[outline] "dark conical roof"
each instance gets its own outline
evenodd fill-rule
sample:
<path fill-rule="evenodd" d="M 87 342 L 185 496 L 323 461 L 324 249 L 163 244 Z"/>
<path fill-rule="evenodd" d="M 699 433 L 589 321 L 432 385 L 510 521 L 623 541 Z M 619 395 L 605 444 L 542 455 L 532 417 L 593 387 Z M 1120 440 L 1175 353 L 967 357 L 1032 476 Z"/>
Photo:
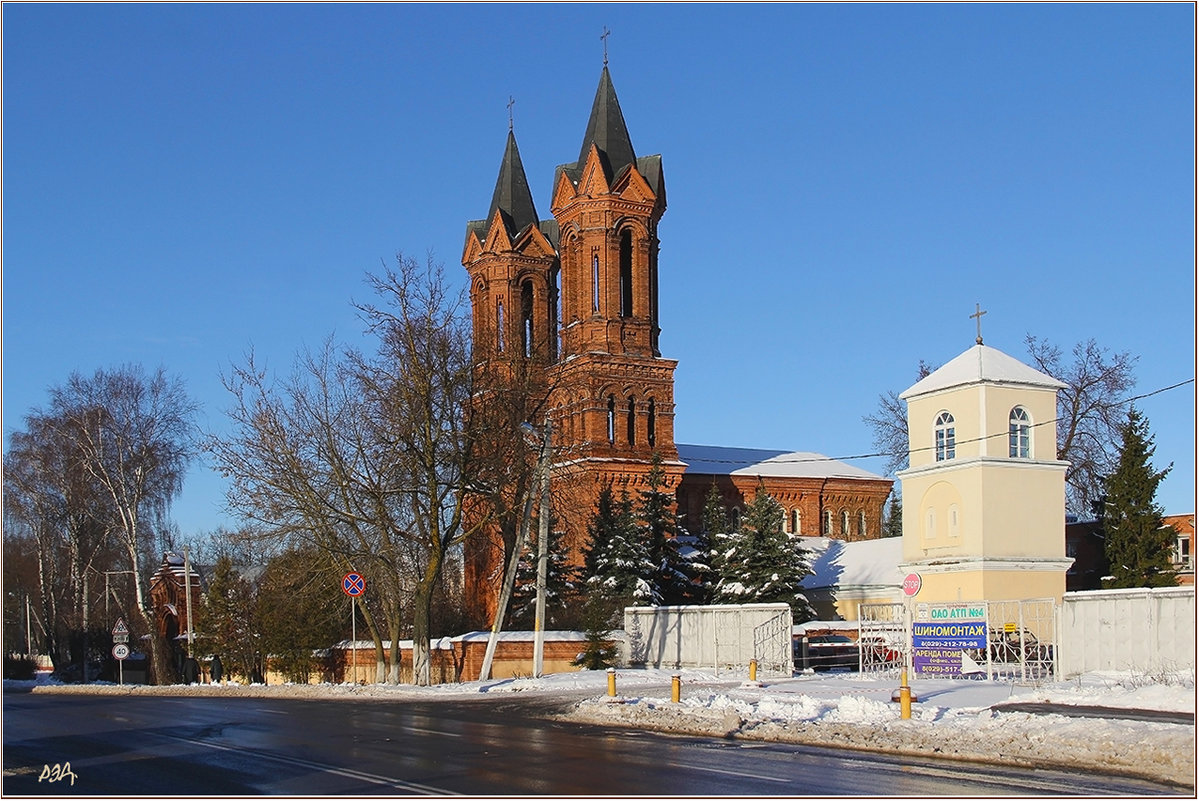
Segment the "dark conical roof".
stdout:
<path fill-rule="evenodd" d="M 504 155 L 485 225 L 489 225 L 497 210 L 501 212 L 510 237 L 514 237 L 531 224 L 538 225 L 538 218 L 515 138 L 514 133 L 510 130 L 508 134 Z"/>
<path fill-rule="evenodd" d="M 616 95 L 607 66 L 605 64 L 595 97 L 591 114 L 581 148 L 577 168 L 582 169 L 592 143 L 596 145 L 606 170 L 606 177 L 610 181 L 628 165 L 637 162 L 626 125 Z"/>

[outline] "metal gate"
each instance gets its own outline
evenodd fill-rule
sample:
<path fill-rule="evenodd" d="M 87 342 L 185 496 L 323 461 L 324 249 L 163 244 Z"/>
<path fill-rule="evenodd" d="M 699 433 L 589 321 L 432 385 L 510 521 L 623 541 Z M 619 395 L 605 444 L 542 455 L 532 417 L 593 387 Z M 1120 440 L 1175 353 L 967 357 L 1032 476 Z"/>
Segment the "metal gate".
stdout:
<path fill-rule="evenodd" d="M 878 604 L 862 604 L 859 608 L 859 650 L 860 672 L 867 674 L 884 675 L 893 674 L 897 676 L 907 662 L 907 652 L 910 647 L 911 637 L 905 617 L 905 605 L 901 603 L 882 603 Z"/>
<path fill-rule="evenodd" d="M 1054 680 L 1058 673 L 1058 615 L 1055 600 L 1049 598 L 1019 601 L 987 601 L 968 604 L 985 607 L 986 647 L 961 651 L 961 673 L 943 675 L 958 678 L 979 678 L 1037 684 Z M 919 620 L 923 611 L 939 604 L 913 604 L 910 610 L 904 603 L 862 604 L 859 609 L 860 624 L 859 655 L 861 672 L 876 675 L 897 674 L 911 663 L 912 618 Z"/>

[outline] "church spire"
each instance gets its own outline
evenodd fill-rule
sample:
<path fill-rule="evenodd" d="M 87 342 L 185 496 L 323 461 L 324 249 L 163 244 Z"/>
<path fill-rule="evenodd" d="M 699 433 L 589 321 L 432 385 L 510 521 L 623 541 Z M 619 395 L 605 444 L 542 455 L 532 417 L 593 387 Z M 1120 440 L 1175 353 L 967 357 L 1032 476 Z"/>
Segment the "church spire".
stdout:
<path fill-rule="evenodd" d="M 584 137 L 577 166 L 580 170 L 586 161 L 591 145 L 595 143 L 605 168 L 606 178 L 610 181 L 628 165 L 636 163 L 636 158 L 624 118 L 613 86 L 608 68 L 605 63 L 593 104 L 591 114 Z"/>
<path fill-rule="evenodd" d="M 506 146 L 499 174 L 486 220 L 489 225 L 496 212 L 500 211 L 510 237 L 515 237 L 529 225 L 538 225 L 538 218 L 521 159 L 514 134 L 510 127 L 507 138 Z"/>

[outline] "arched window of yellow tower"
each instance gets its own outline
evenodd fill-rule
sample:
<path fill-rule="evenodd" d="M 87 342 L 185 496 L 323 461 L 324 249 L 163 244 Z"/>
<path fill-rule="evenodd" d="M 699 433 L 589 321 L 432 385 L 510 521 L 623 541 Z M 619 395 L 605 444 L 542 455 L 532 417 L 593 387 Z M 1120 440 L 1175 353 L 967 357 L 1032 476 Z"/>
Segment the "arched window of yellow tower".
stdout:
<path fill-rule="evenodd" d="M 1022 406 L 1016 406 L 1011 411 L 1009 419 L 1009 458 L 1030 458 L 1030 442 L 1031 420 L 1027 411 Z"/>
<path fill-rule="evenodd" d="M 955 439 L 954 418 L 949 412 L 945 411 L 939 414 L 935 422 L 935 447 L 936 461 L 952 460 L 955 456 Z"/>

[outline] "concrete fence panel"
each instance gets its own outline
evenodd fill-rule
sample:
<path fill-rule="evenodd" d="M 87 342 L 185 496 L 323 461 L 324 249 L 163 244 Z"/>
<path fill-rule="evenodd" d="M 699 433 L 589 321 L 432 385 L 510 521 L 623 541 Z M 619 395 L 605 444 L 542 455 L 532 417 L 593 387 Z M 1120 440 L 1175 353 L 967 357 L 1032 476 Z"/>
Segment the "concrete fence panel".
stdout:
<path fill-rule="evenodd" d="M 628 644 L 628 662 L 632 665 L 664 668 L 687 667 L 722 669 L 748 666 L 750 659 L 758 659 L 760 669 L 790 674 L 790 648 L 791 610 L 788 604 L 766 604 L 650 607 L 627 607 L 624 611 L 624 628 Z"/>
<path fill-rule="evenodd" d="M 1103 590 L 1068 593 L 1063 597 L 1061 631 L 1061 673 L 1065 678 L 1091 671 L 1129 671 L 1153 673 L 1189 669 L 1193 671 L 1195 666 L 1195 592 L 1193 586 L 1137 589 Z"/>

